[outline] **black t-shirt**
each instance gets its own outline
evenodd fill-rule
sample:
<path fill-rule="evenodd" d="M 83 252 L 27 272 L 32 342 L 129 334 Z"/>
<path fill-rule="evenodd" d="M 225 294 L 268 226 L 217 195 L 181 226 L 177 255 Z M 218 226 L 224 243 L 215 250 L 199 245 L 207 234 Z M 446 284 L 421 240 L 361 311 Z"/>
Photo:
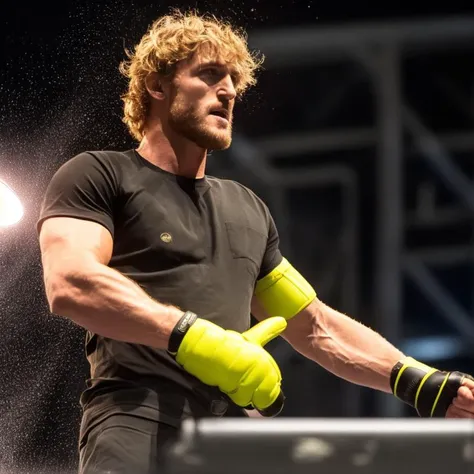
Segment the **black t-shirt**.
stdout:
<path fill-rule="evenodd" d="M 281 262 L 278 234 L 268 208 L 253 192 L 236 182 L 207 176 L 201 179 L 183 178 L 167 172 L 150 163 L 133 150 L 124 152 L 98 151 L 81 153 L 60 167 L 51 180 L 45 195 L 38 226 L 48 217 L 65 216 L 95 221 L 105 227 L 114 238 L 113 254 L 109 266 L 136 282 L 154 299 L 192 311 L 224 328 L 243 332 L 250 326 L 250 304 L 256 281 L 266 275 Z M 119 399 L 153 410 L 168 411 L 175 393 L 182 393 L 204 403 L 216 397 L 216 389 L 208 387 L 182 369 L 166 351 L 109 339 L 96 334 L 86 333 L 86 351 L 91 370 L 91 377 L 81 399 L 83 407 L 95 407 L 100 398 L 101 409 Z M 170 394 L 171 402 L 167 398 L 162 394 Z"/>

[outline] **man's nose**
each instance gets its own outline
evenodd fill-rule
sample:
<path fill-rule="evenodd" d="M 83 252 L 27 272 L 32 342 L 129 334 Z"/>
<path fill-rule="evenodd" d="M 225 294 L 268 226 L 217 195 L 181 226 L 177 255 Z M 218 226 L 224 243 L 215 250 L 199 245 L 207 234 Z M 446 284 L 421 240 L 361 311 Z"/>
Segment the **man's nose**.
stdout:
<path fill-rule="evenodd" d="M 219 85 L 218 95 L 219 97 L 228 101 L 235 99 L 235 98 L 237 94 L 235 88 L 234 83 L 230 75 L 227 75 L 226 77 L 222 79 L 221 83 Z"/>

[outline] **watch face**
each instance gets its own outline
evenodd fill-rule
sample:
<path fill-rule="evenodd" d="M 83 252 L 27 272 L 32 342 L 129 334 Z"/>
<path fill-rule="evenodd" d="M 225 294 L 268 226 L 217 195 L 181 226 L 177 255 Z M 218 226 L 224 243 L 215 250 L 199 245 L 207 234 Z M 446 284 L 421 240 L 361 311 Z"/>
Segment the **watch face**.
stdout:
<path fill-rule="evenodd" d="M 23 207 L 19 199 L 12 189 L 4 182 L 0 179 L 0 227 L 7 227 L 15 224 L 20 221 L 23 215 Z"/>

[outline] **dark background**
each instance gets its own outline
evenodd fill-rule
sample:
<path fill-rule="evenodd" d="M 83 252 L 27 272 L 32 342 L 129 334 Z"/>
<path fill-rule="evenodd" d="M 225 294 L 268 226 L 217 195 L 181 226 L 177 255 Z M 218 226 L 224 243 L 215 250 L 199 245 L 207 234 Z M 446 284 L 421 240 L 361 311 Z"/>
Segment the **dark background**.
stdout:
<path fill-rule="evenodd" d="M 125 149 L 135 146 L 121 122 L 121 94 L 126 86 L 117 69 L 126 48 L 132 48 L 153 20 L 173 7 L 197 8 L 224 17 L 253 33 L 278 27 L 311 25 L 315 29 L 343 27 L 360 22 L 389 22 L 418 19 L 437 19 L 474 15 L 474 8 L 466 2 L 421 2 L 402 7 L 399 2 L 378 2 L 368 6 L 360 2 L 272 1 L 143 2 L 73 1 L 20 2 L 3 1 L 0 6 L 0 176 L 17 191 L 25 207 L 25 218 L 17 227 L 0 231 L 0 371 L 0 472 L 31 472 L 75 469 L 79 415 L 78 397 L 88 370 L 83 357 L 83 330 L 49 314 L 44 295 L 35 225 L 43 192 L 54 170 L 75 154 L 88 149 Z M 355 70 L 353 66 L 329 65 L 316 70 L 262 71 L 259 85 L 239 104 L 235 131 L 253 139 L 282 131 L 332 127 L 362 126 L 373 120 L 373 99 L 366 80 L 359 81 L 333 116 L 318 114 L 318 105 L 330 87 Z M 290 239 L 283 242 L 295 265 L 308 277 L 324 300 L 344 311 L 344 303 L 337 286 L 344 265 L 344 254 L 340 252 L 340 197 L 336 189 L 289 192 Z M 404 91 L 434 130 L 455 129 L 472 130 L 473 112 L 472 88 L 474 84 L 472 51 L 469 47 L 405 62 Z M 358 318 L 377 328 L 377 315 L 374 311 L 374 214 L 377 201 L 373 149 L 363 149 L 356 152 L 311 154 L 298 160 L 281 160 L 278 166 L 293 169 L 306 164 L 349 163 L 360 180 L 358 215 L 359 229 Z M 273 348 L 280 359 L 289 395 L 285 416 L 347 416 L 340 395 L 345 384 L 277 344 Z M 406 336 L 456 334 L 430 304 L 407 282 L 405 286 L 404 321 Z M 427 243 L 472 242 L 472 217 L 454 226 L 413 232 L 407 236 L 407 245 L 417 248 Z M 464 309 L 472 311 L 472 265 L 466 263 L 438 274 Z M 407 209 L 414 204 L 419 182 L 429 172 L 416 160 L 405 168 Z M 474 371 L 472 354 L 455 354 L 437 361 L 441 365 Z M 359 392 L 359 416 L 378 416 L 373 394 L 365 389 Z M 231 160 L 213 165 L 211 157 L 210 169 L 251 184 L 253 180 L 234 169 Z M 437 100 L 440 94 L 429 78 L 433 75 L 448 83 L 453 99 L 449 104 Z M 471 152 L 455 157 L 466 173 L 473 173 Z M 453 203 L 452 195 L 440 185 L 436 198 L 442 202 Z M 266 189 L 255 189 L 265 197 Z"/>

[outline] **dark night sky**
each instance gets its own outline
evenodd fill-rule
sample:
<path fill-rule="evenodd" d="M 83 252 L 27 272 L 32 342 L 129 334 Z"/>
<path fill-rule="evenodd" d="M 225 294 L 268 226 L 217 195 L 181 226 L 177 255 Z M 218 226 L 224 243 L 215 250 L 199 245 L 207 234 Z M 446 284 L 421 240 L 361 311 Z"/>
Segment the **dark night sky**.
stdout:
<path fill-rule="evenodd" d="M 42 287 L 36 237 L 34 227 L 42 192 L 49 178 L 62 162 L 84 149 L 126 147 L 132 143 L 120 122 L 121 104 L 119 96 L 125 85 L 116 68 L 124 56 L 124 47 L 132 47 L 152 20 L 172 7 L 195 7 L 230 19 L 249 30 L 307 23 L 323 26 L 363 21 L 434 17 L 474 13 L 472 2 L 444 2 L 438 6 L 433 2 L 409 2 L 411 9 L 400 7 L 401 2 L 379 2 L 368 8 L 357 2 L 276 0 L 181 2 L 53 0 L 33 2 L 2 0 L 0 10 L 0 173 L 17 191 L 26 207 L 25 220 L 11 233 L 0 233 L 0 328 L 3 336 L 0 350 L 0 466 L 18 464 L 27 465 L 57 463 L 60 458 L 74 457 L 76 425 L 70 423 L 71 417 L 77 420 L 77 391 L 84 377 L 77 367 L 83 367 L 82 333 L 64 322 L 48 317 Z M 50 449 L 37 442 L 36 438 L 49 440 Z"/>

